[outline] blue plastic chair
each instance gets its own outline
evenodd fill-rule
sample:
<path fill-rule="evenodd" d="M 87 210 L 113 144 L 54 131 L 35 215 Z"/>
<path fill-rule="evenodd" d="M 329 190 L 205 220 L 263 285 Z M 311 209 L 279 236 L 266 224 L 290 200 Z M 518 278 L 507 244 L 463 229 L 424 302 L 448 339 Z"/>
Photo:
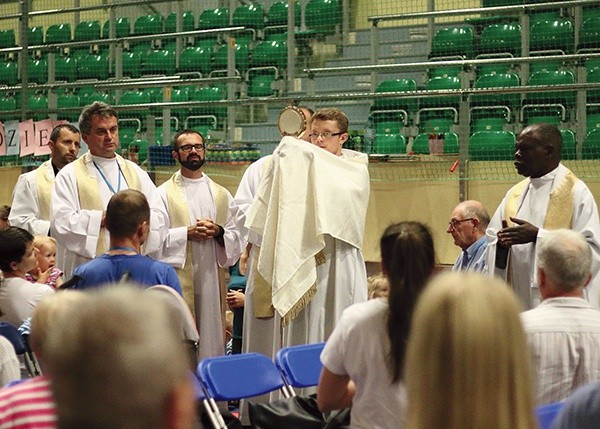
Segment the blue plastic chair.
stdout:
<path fill-rule="evenodd" d="M 198 366 L 196 374 L 202 384 L 205 397 L 203 404 L 215 429 L 228 429 L 216 405 L 216 401 L 228 401 L 257 396 L 280 389 L 286 397 L 284 380 L 274 363 L 264 355 L 257 353 L 246 353 L 244 354 L 222 356 L 203 359 Z"/>
<path fill-rule="evenodd" d="M 539 425 L 539 429 L 550 429 L 554 420 L 564 405 L 564 402 L 556 402 L 536 407 L 536 415 Z"/>
<path fill-rule="evenodd" d="M 37 361 L 28 345 L 28 335 L 22 335 L 15 326 L 6 322 L 0 322 L 0 335 L 3 336 L 9 340 L 13 346 L 16 354 L 23 357 L 27 371 L 31 377 L 36 376 L 41 374 Z"/>
<path fill-rule="evenodd" d="M 277 352 L 275 362 L 283 376 L 289 396 L 296 396 L 292 387 L 301 388 L 315 386 L 318 384 L 322 366 L 320 359 L 321 353 L 326 343 L 318 343 L 314 344 L 292 346 L 281 349 Z"/>

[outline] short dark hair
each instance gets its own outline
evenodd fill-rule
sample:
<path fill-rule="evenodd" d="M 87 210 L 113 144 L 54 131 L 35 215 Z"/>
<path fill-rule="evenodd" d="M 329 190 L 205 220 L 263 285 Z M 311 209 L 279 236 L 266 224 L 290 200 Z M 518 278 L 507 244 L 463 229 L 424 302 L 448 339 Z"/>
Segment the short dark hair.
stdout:
<path fill-rule="evenodd" d="M 60 124 L 53 128 L 51 132 L 49 140 L 55 142 L 56 142 L 59 137 L 62 130 L 65 129 L 73 133 L 80 134 L 80 131 L 76 127 L 71 124 Z"/>
<path fill-rule="evenodd" d="M 331 120 L 337 122 L 341 132 L 345 134 L 348 130 L 349 121 L 347 116 L 339 109 L 335 108 L 323 108 L 314 113 L 310 122 L 314 122 L 316 120 L 326 121 Z"/>
<path fill-rule="evenodd" d="M 181 136 L 187 134 L 195 134 L 201 137 L 201 138 L 203 142 L 205 141 L 204 136 L 198 131 L 191 129 L 186 129 L 179 131 L 174 135 L 173 140 L 173 148 L 174 150 L 178 150 L 178 141 Z"/>
<path fill-rule="evenodd" d="M 13 271 L 10 265 L 13 262 L 20 262 L 26 253 L 28 245 L 33 242 L 33 235 L 20 227 L 11 226 L 6 229 L 0 231 L 0 270 L 8 273 Z"/>
<path fill-rule="evenodd" d="M 110 117 L 114 117 L 118 119 L 118 114 L 116 110 L 111 106 L 104 102 L 96 101 L 90 105 L 86 106 L 80 115 L 79 120 L 79 128 L 83 134 L 88 134 L 92 131 L 92 126 L 91 122 L 93 116 Z"/>
<path fill-rule="evenodd" d="M 148 202 L 144 194 L 136 190 L 130 189 L 118 192 L 112 196 L 108 203 L 106 213 L 106 227 L 110 234 L 115 237 L 122 238 L 131 236 L 135 234 L 141 224 L 150 221 L 150 210 Z"/>

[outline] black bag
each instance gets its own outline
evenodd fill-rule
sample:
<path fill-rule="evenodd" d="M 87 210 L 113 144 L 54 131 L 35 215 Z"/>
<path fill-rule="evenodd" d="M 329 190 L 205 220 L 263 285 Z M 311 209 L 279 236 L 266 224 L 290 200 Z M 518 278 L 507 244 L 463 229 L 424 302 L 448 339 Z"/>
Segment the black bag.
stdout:
<path fill-rule="evenodd" d="M 317 404 L 315 395 L 309 396 L 299 396 L 281 399 L 268 403 L 255 403 L 249 402 L 248 406 L 250 423 L 253 429 L 329 429 L 340 429 L 349 427 L 350 417 L 350 409 L 335 411 L 327 415 L 320 412 Z"/>

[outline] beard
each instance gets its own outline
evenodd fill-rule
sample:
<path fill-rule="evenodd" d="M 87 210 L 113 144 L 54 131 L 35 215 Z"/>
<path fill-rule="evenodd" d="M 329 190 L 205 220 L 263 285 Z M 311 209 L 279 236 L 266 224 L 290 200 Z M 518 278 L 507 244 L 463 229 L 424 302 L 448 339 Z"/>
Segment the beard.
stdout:
<path fill-rule="evenodd" d="M 197 160 L 191 160 L 193 161 L 185 160 L 186 161 L 179 160 L 180 164 L 185 168 L 192 171 L 195 171 L 199 169 L 204 165 L 205 161 L 205 159 L 200 158 Z"/>

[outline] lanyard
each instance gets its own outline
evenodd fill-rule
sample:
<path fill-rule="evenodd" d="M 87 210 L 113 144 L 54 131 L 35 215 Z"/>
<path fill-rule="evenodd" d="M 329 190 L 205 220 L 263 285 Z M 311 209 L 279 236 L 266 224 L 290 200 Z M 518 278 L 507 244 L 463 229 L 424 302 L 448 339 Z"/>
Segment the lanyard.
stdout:
<path fill-rule="evenodd" d="M 115 191 L 113 187 L 94 160 L 93 163 L 95 167 L 101 176 L 105 183 L 113 194 L 114 195 L 115 193 L 120 191 L 121 183 L 121 179 L 122 173 L 120 165 L 119 164 L 116 160 L 119 172 L 118 179 L 117 191 Z"/>

